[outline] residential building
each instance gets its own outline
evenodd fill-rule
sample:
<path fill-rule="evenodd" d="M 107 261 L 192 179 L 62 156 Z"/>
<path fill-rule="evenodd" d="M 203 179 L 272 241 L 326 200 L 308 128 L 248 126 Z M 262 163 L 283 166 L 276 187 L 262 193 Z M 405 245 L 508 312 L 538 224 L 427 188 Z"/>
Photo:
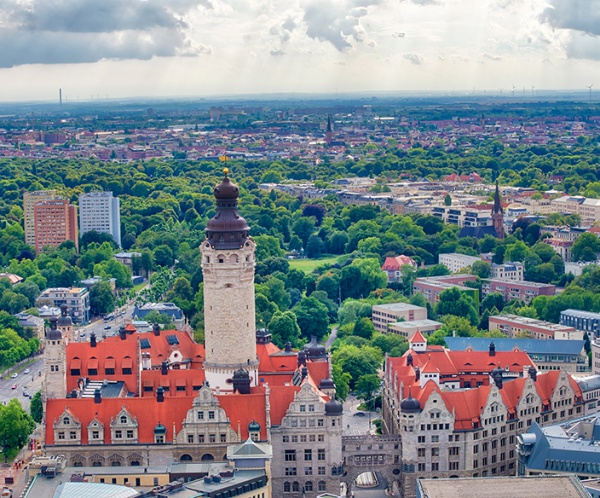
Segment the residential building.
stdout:
<path fill-rule="evenodd" d="M 600 324 L 600 313 L 586 311 L 573 309 L 568 309 L 560 312 L 560 323 L 563 325 L 570 326 L 587 333 L 592 340 L 592 337 L 599 338 L 600 336 L 599 328 Z"/>
<path fill-rule="evenodd" d="M 420 292 L 432 304 L 439 302 L 439 294 L 445 290 L 456 288 L 468 294 L 473 297 L 475 303 L 479 303 L 479 294 L 478 290 L 462 285 L 466 282 L 474 282 L 478 279 L 475 275 L 459 274 L 454 275 L 430 277 L 420 277 L 416 279 L 413 285 L 413 293 Z"/>
<path fill-rule="evenodd" d="M 572 475 L 557 476 L 551 475 L 547 476 L 540 476 L 518 477 L 513 476 L 501 477 L 472 478 L 468 477 L 452 478 L 437 478 L 421 479 L 417 480 L 417 498 L 460 498 L 469 496 L 491 498 L 548 496 L 546 497 L 559 496 L 563 498 L 586 498 L 586 489 L 576 476 Z"/>
<path fill-rule="evenodd" d="M 416 496 L 417 480 L 424 478 L 440 478 L 506 476 L 515 475 L 517 459 L 515 445 L 517 436 L 535 423 L 543 425 L 561 422 L 583 416 L 583 401 L 580 387 L 567 372 L 559 370 L 538 373 L 534 363 L 524 351 L 497 352 L 491 345 L 488 351 L 450 351 L 438 346 L 428 346 L 423 336 L 411 339 L 410 348 L 402 358 L 387 358 L 382 395 L 382 416 L 384 433 L 401 434 L 400 457 L 402 464 L 401 492 L 404 497 L 411 498 Z"/>
<path fill-rule="evenodd" d="M 107 233 L 111 235 L 118 246 L 121 247 L 121 230 L 119 198 L 113 196 L 112 192 L 109 191 L 105 192 L 92 192 L 80 194 L 79 199 L 79 220 L 80 234 L 82 235 L 90 231 L 95 231 L 99 233 Z"/>
<path fill-rule="evenodd" d="M 524 281 L 524 265 L 519 262 L 508 262 L 503 264 L 491 264 L 491 278 L 496 279 L 503 279 L 517 281 Z"/>
<path fill-rule="evenodd" d="M 470 267 L 476 262 L 481 260 L 481 258 L 477 256 L 471 256 L 463 254 L 455 253 L 447 253 L 443 254 L 439 254 L 439 264 L 443 264 L 445 266 L 449 269 L 451 273 L 456 273 L 460 271 L 465 268 Z"/>
<path fill-rule="evenodd" d="M 593 199 L 580 196 L 565 196 L 552 200 L 552 202 L 555 212 L 570 214 L 578 214 L 581 218 L 582 222 L 589 223 L 596 221 L 600 221 L 600 199 Z"/>
<path fill-rule="evenodd" d="M 113 255 L 113 257 L 119 262 L 132 269 L 132 261 L 134 257 L 141 257 L 141 253 L 137 252 L 120 252 Z"/>
<path fill-rule="evenodd" d="M 522 476 L 535 475 L 556 475 L 575 474 L 580 480 L 585 479 L 596 478 L 600 477 L 600 415 L 589 416 L 573 421 L 542 427 L 536 422 L 524 433 L 517 436 L 518 470 L 518 475 Z"/>
<path fill-rule="evenodd" d="M 584 415 L 588 415 L 600 411 L 600 374 L 595 373 L 595 374 L 585 377 L 577 377 L 576 380 L 581 389 L 584 402 Z"/>
<path fill-rule="evenodd" d="M 522 338 L 497 338 L 455 337 L 446 337 L 445 341 L 450 351 L 487 351 L 491 342 L 494 343 L 496 351 L 525 351 L 534 362 L 540 371 L 555 370 L 563 370 L 569 373 L 585 372 L 589 371 L 587 354 L 585 350 L 585 340 L 549 340 Z"/>
<path fill-rule="evenodd" d="M 508 279 L 492 278 L 482 282 L 482 293 L 484 297 L 491 293 L 499 293 L 503 295 L 505 302 L 515 299 L 528 303 L 534 298 L 540 295 L 544 295 L 551 296 L 555 295 L 556 287 L 553 285 L 527 281 L 516 281 Z"/>
<path fill-rule="evenodd" d="M 78 247 L 77 220 L 77 207 L 69 204 L 69 200 L 47 200 L 35 203 L 34 208 L 34 222 L 35 244 L 36 252 L 40 252 L 44 247 L 57 247 L 65 241 L 70 240 Z"/>
<path fill-rule="evenodd" d="M 372 319 L 375 330 L 382 332 L 386 332 L 389 324 L 393 324 L 401 320 L 408 321 L 427 319 L 427 309 L 423 307 L 418 306 L 407 303 L 390 303 L 392 304 L 374 305 L 372 308 Z"/>
<path fill-rule="evenodd" d="M 496 330 L 500 331 L 510 338 L 521 337 L 529 337 L 533 339 L 553 340 L 583 340 L 583 332 L 579 331 L 572 327 L 531 318 L 510 314 L 504 315 L 489 316 L 489 330 L 492 331 Z"/>
<path fill-rule="evenodd" d="M 174 325 L 177 330 L 182 330 L 185 325 L 186 320 L 182 310 L 179 307 L 172 303 L 146 303 L 140 306 L 136 305 L 132 313 L 132 317 L 135 319 L 143 320 L 148 314 L 154 311 L 167 316 L 172 320 Z"/>
<path fill-rule="evenodd" d="M 425 334 L 433 332 L 441 327 L 443 323 L 437 321 L 426 319 L 422 319 L 418 320 L 406 321 L 389 324 L 387 330 L 390 333 L 394 333 L 406 337 L 407 339 L 411 337 L 418 331 Z"/>
<path fill-rule="evenodd" d="M 15 285 L 22 282 L 23 278 L 18 275 L 14 274 L 6 273 L 0 273 L 0 279 L 8 279 L 11 285 Z"/>
<path fill-rule="evenodd" d="M 402 275 L 401 270 L 402 266 L 407 265 L 411 266 L 412 268 L 416 268 L 417 266 L 416 262 L 411 258 L 404 255 L 392 257 L 387 257 L 381 269 L 388 274 L 388 282 L 402 282 Z"/>
<path fill-rule="evenodd" d="M 558 255 L 566 262 L 572 262 L 572 249 L 574 242 L 570 240 L 566 240 L 554 238 L 547 238 L 542 241 L 551 246 Z"/>
<path fill-rule="evenodd" d="M 591 340 L 591 344 L 592 366 L 592 372 L 595 374 L 600 375 L 600 339 Z"/>
<path fill-rule="evenodd" d="M 19 322 L 19 325 L 25 328 L 30 328 L 34 330 L 36 336 L 41 340 L 44 336 L 44 319 L 40 317 L 29 314 L 25 312 L 21 312 L 15 315 Z"/>
<path fill-rule="evenodd" d="M 23 195 L 23 200 L 25 243 L 35 248 L 36 241 L 35 240 L 35 228 L 34 207 L 36 203 L 48 200 L 54 200 L 56 197 L 56 190 L 44 190 L 42 191 L 35 191 L 25 192 Z"/>
<path fill-rule="evenodd" d="M 90 304 L 89 291 L 84 287 L 61 288 L 49 288 L 42 292 L 38 298 L 38 301 L 45 300 L 50 300 L 53 307 L 59 307 L 64 304 L 68 306 L 70 316 L 75 324 L 84 324 L 88 322 L 90 318 Z"/>

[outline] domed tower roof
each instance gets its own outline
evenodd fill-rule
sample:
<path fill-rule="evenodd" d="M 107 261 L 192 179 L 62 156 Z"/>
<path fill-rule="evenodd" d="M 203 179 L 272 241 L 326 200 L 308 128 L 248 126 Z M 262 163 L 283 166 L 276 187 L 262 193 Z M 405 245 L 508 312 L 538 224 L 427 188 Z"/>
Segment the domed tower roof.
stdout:
<path fill-rule="evenodd" d="M 237 208 L 239 193 L 239 189 L 227 176 L 229 171 L 226 167 L 224 170 L 225 176 L 220 184 L 214 188 L 214 194 L 216 201 L 216 213 L 209 221 L 205 230 L 210 244 L 217 249 L 238 249 L 244 245 L 249 235 L 249 228 L 245 219 L 239 215 Z"/>
<path fill-rule="evenodd" d="M 401 411 L 405 413 L 416 413 L 421 411 L 420 404 L 418 400 L 409 395 L 409 397 L 401 401 L 400 407 Z"/>
<path fill-rule="evenodd" d="M 322 359 L 327 357 L 327 352 L 325 347 L 319 344 L 316 337 L 312 335 L 310 343 L 304 346 L 304 351 L 307 357 L 311 360 Z"/>
<path fill-rule="evenodd" d="M 154 430 L 154 434 L 166 434 L 166 427 L 159 422 L 160 423 L 156 425 Z"/>
<path fill-rule="evenodd" d="M 325 404 L 325 414 L 331 416 L 337 416 L 342 415 L 343 411 L 343 404 L 338 401 L 332 398 L 332 399 Z"/>
<path fill-rule="evenodd" d="M 62 339 L 62 335 L 61 331 L 57 328 L 58 322 L 58 317 L 57 317 L 53 315 L 49 318 L 50 326 L 49 330 L 46 333 L 46 339 L 51 340 L 60 340 Z"/>
<path fill-rule="evenodd" d="M 333 380 L 329 378 L 326 378 L 321 380 L 318 387 L 320 390 L 329 389 L 335 389 L 335 385 Z"/>
<path fill-rule="evenodd" d="M 260 432 L 261 428 L 260 424 L 254 420 L 251 420 L 253 421 L 249 423 L 248 428 L 248 432 Z"/>
<path fill-rule="evenodd" d="M 60 306 L 61 311 L 61 315 L 58 319 L 58 326 L 61 327 L 72 327 L 73 323 L 71 318 L 68 313 L 68 307 L 65 303 Z"/>

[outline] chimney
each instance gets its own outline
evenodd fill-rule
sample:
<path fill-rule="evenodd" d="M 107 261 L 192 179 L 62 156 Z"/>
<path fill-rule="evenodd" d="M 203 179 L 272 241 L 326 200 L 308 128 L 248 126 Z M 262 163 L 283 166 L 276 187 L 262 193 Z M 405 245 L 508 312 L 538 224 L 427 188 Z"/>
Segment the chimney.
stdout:
<path fill-rule="evenodd" d="M 413 364 L 413 357 L 411 353 L 410 352 L 407 356 L 406 361 L 407 366 L 412 366 Z"/>
<path fill-rule="evenodd" d="M 495 345 L 493 341 L 491 341 L 489 347 L 489 356 L 491 357 L 495 356 L 496 351 L 495 350 Z"/>
<path fill-rule="evenodd" d="M 420 369 L 418 366 L 414 368 L 415 376 L 415 382 L 420 380 Z"/>
<path fill-rule="evenodd" d="M 168 373 L 168 363 L 166 360 L 161 363 L 161 375 L 167 375 Z"/>
<path fill-rule="evenodd" d="M 160 326 L 159 324 L 155 322 L 153 325 L 153 332 L 155 336 L 159 336 L 161 331 Z"/>
<path fill-rule="evenodd" d="M 119 329 L 119 333 L 121 340 L 125 340 L 127 335 L 126 332 L 125 327 L 121 326 Z"/>
<path fill-rule="evenodd" d="M 302 371 L 302 379 L 305 379 L 308 375 L 308 370 L 306 366 L 303 366 Z"/>
<path fill-rule="evenodd" d="M 93 331 L 90 335 L 90 347 L 95 348 L 97 344 L 96 337 L 95 333 Z"/>
<path fill-rule="evenodd" d="M 99 389 L 95 389 L 94 396 L 94 403 L 96 404 L 100 404 L 101 402 L 102 397 L 101 396 L 101 390 Z"/>
<path fill-rule="evenodd" d="M 162 386 L 160 388 L 159 386 L 156 392 L 157 398 L 156 396 L 156 401 L 160 403 L 164 402 L 164 390 Z"/>
<path fill-rule="evenodd" d="M 300 367 L 302 365 L 306 365 L 306 352 L 303 350 L 301 350 L 298 354 L 297 359 L 298 357 L 298 367 Z"/>

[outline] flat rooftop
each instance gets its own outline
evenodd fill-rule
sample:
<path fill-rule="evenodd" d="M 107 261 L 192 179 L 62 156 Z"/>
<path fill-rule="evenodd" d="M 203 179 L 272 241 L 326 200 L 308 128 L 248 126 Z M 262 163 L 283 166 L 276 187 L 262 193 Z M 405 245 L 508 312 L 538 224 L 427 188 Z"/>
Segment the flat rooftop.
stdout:
<path fill-rule="evenodd" d="M 422 479 L 417 481 L 418 491 L 421 497 L 434 498 L 462 498 L 466 497 L 489 498 L 546 498 L 550 497 L 573 498 L 590 497 L 575 476 L 536 476 L 534 477 L 496 477 L 474 478 L 434 479 Z"/>
<path fill-rule="evenodd" d="M 426 308 L 408 303 L 392 303 L 388 304 L 374 305 L 373 308 L 374 310 L 389 311 L 399 311 L 420 310 L 426 309 Z"/>

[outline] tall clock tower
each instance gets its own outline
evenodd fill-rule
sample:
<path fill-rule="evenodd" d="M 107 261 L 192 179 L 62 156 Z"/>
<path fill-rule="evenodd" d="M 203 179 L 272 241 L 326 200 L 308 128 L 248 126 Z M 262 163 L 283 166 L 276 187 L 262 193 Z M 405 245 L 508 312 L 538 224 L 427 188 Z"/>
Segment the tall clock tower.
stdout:
<path fill-rule="evenodd" d="M 257 386 L 258 377 L 258 361 L 256 351 L 254 276 L 255 256 L 255 243 L 249 235 L 249 228 L 245 219 L 239 215 L 237 208 L 239 189 L 228 177 L 227 167 L 222 182 L 213 189 L 216 202 L 216 213 L 208 223 L 206 230 L 207 237 L 201 245 L 204 291 L 205 341 L 206 357 L 204 363 L 205 376 L 211 387 L 223 390 L 233 390 L 233 373 L 241 368 L 249 374 L 251 386 Z"/>

